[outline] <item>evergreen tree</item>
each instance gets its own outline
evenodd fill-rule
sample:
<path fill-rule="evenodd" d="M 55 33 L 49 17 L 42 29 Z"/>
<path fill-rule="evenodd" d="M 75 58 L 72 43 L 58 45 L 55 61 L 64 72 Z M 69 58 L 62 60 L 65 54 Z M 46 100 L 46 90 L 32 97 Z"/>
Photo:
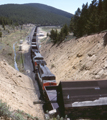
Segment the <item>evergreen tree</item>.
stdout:
<path fill-rule="evenodd" d="M 102 0 L 99 0 L 98 7 L 98 13 L 99 15 L 102 11 Z"/>
<path fill-rule="evenodd" d="M 76 11 L 74 16 L 71 20 L 69 28 L 70 28 L 76 37 L 80 37 L 86 34 L 90 34 L 102 31 L 102 30 L 107 29 L 107 0 L 93 0 L 89 6 L 88 7 L 88 3 L 82 5 L 82 8 L 81 11 L 78 7 L 77 11 Z"/>
<path fill-rule="evenodd" d="M 49 36 L 48 32 L 47 34 L 47 38 Z"/>
<path fill-rule="evenodd" d="M 69 27 L 69 31 L 72 32 L 74 31 L 74 17 L 72 17 L 70 23 Z"/>
<path fill-rule="evenodd" d="M 53 44 L 59 43 L 57 44 L 59 44 L 63 41 L 64 41 L 67 35 L 69 34 L 69 30 L 67 25 L 66 24 L 61 28 L 61 32 L 60 30 L 59 34 L 57 30 L 53 30 L 53 28 L 50 32 L 50 36 L 49 36 L 52 40 Z"/>
<path fill-rule="evenodd" d="M 0 37 L 2 37 L 2 32 L 0 32 Z"/>
<path fill-rule="evenodd" d="M 107 0 L 103 0 L 103 7 L 105 12 L 107 12 Z"/>
<path fill-rule="evenodd" d="M 67 25 L 65 24 L 62 29 L 62 30 L 66 37 L 69 33 L 69 30 Z"/>

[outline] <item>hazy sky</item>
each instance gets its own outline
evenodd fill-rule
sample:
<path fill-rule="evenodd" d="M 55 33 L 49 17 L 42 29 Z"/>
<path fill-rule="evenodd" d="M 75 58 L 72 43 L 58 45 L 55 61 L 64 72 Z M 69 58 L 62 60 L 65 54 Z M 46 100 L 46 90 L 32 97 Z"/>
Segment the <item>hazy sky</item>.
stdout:
<path fill-rule="evenodd" d="M 4 4 L 13 3 L 17 4 L 16 3 L 18 4 L 29 3 L 40 3 L 55 7 L 56 8 L 69 12 L 74 14 L 78 7 L 80 7 L 81 9 L 82 4 L 88 2 L 90 4 L 92 0 L 0 0 L 0 5 Z"/>

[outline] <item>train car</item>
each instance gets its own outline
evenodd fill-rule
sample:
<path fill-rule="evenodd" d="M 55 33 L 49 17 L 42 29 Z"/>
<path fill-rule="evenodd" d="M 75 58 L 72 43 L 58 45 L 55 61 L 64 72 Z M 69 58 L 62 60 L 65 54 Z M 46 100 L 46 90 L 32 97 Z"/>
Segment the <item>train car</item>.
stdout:
<path fill-rule="evenodd" d="M 32 42 L 36 42 L 36 38 L 34 37 L 33 36 Z"/>
<path fill-rule="evenodd" d="M 37 45 L 37 42 L 31 42 L 31 45 Z"/>
<path fill-rule="evenodd" d="M 88 119 L 98 120 L 100 117 L 100 120 L 104 120 L 104 118 L 107 118 L 107 80 L 93 80 L 91 81 L 64 81 L 60 82 L 60 83 L 57 88 L 57 101 L 58 103 L 61 116 L 63 116 L 63 117 L 68 114 L 69 118 L 75 119 L 75 120 L 79 118 Z"/>
<path fill-rule="evenodd" d="M 33 36 L 33 39 L 36 39 L 36 36 Z"/>
<path fill-rule="evenodd" d="M 49 110 L 53 111 L 53 114 L 56 115 L 58 114 L 59 115 L 62 117 L 64 117 L 67 115 L 68 118 L 73 120 L 82 119 L 100 120 L 106 120 L 107 118 L 107 80 L 93 80 L 89 81 L 61 81 L 58 86 L 46 86 L 45 89 L 45 102 L 44 107 L 46 112 L 46 110 L 51 111 Z"/>
<path fill-rule="evenodd" d="M 44 58 L 43 57 L 39 52 L 39 51 L 35 52 L 34 53 L 33 62 L 35 62 L 35 60 L 43 60 Z"/>
<path fill-rule="evenodd" d="M 45 94 L 44 92 L 45 100 L 45 104 L 43 106 L 45 113 L 48 109 L 48 111 L 52 111 L 55 112 L 51 114 L 55 114 L 58 113 L 56 114 L 60 113 L 58 111 L 59 106 L 57 100 L 57 87 L 59 86 L 45 86 Z"/>
<path fill-rule="evenodd" d="M 36 32 L 35 31 L 33 36 L 36 36 Z"/>
<path fill-rule="evenodd" d="M 38 64 L 38 68 L 37 75 L 39 82 L 40 85 L 42 90 L 43 90 L 44 93 L 45 87 L 46 86 L 56 86 L 57 84 L 56 83 L 56 79 L 55 75 L 51 73 L 48 67 L 44 64 Z"/>
<path fill-rule="evenodd" d="M 32 60 L 33 58 L 36 54 L 36 53 L 40 53 L 39 48 L 39 44 L 36 42 L 32 42 L 31 45 L 31 56 Z"/>
<path fill-rule="evenodd" d="M 38 52 L 40 51 L 37 51 L 32 54 L 33 61 L 34 71 L 36 72 L 38 70 L 38 66 L 39 64 L 46 65 L 46 62 L 42 59 L 44 59 L 43 56 Z"/>
<path fill-rule="evenodd" d="M 35 44 L 31 45 L 31 54 L 38 50 L 38 48 L 36 44 L 34 45 Z"/>
<path fill-rule="evenodd" d="M 37 28 L 38 26 L 35 27 L 35 32 L 37 32 Z"/>
<path fill-rule="evenodd" d="M 33 49 L 32 51 L 31 49 L 31 55 L 32 61 L 34 57 L 35 57 L 36 53 L 40 53 L 41 52 L 37 49 Z"/>

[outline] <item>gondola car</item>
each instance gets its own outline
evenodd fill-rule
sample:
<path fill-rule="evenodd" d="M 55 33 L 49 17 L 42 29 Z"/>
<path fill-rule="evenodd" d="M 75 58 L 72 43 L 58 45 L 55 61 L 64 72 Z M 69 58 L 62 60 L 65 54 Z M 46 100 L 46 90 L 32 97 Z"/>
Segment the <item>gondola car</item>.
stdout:
<path fill-rule="evenodd" d="M 39 82 L 40 85 L 42 90 L 43 90 L 44 93 L 45 87 L 46 86 L 56 86 L 56 80 L 54 79 L 56 79 L 55 75 L 51 73 L 48 67 L 44 64 L 38 64 L 38 68 L 37 75 Z"/>

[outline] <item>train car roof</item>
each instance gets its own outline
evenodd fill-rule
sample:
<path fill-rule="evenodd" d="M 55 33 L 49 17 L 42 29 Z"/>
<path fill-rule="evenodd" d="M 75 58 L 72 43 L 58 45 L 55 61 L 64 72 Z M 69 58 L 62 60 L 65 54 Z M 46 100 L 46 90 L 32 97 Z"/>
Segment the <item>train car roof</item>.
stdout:
<path fill-rule="evenodd" d="M 36 55 L 35 57 L 40 57 L 44 58 L 43 57 L 40 53 L 35 52 L 35 56 Z"/>
<path fill-rule="evenodd" d="M 33 36 L 33 39 L 36 39 L 36 36 Z"/>
<path fill-rule="evenodd" d="M 43 56 L 38 52 L 34 52 L 35 54 L 35 58 L 34 56 L 33 60 L 39 58 L 43 59 Z"/>
<path fill-rule="evenodd" d="M 32 44 L 31 46 L 33 47 L 37 47 L 37 45 Z"/>
<path fill-rule="evenodd" d="M 36 60 L 34 61 L 38 64 L 47 65 L 47 63 L 43 60 Z"/>
<path fill-rule="evenodd" d="M 90 106 L 94 106 L 107 105 L 107 80 L 97 80 L 95 81 L 76 81 L 70 82 L 72 81 L 65 82 L 67 81 L 63 82 L 64 81 L 60 82 L 60 83 L 58 87 L 58 103 L 64 107 L 64 108 L 77 107 Z"/>
<path fill-rule="evenodd" d="M 34 52 L 34 54 L 40 53 L 40 52 L 37 48 Z"/>
<path fill-rule="evenodd" d="M 45 65 L 41 65 L 40 63 L 40 67 L 42 71 L 42 76 L 41 76 L 44 81 L 45 79 L 50 80 L 51 79 L 52 81 L 52 79 L 55 80 L 55 75 L 52 73 L 51 72 L 47 66 Z M 47 79 L 48 78 L 50 77 L 50 79 Z"/>
<path fill-rule="evenodd" d="M 40 53 L 39 49 L 38 51 L 38 46 L 36 49 L 31 49 L 31 51 L 35 54 L 36 53 Z"/>
<path fill-rule="evenodd" d="M 34 38 L 33 37 L 32 42 L 36 42 L 36 38 Z"/>
<path fill-rule="evenodd" d="M 37 42 L 30 42 L 33 44 L 37 44 Z"/>

